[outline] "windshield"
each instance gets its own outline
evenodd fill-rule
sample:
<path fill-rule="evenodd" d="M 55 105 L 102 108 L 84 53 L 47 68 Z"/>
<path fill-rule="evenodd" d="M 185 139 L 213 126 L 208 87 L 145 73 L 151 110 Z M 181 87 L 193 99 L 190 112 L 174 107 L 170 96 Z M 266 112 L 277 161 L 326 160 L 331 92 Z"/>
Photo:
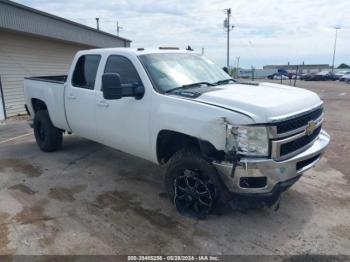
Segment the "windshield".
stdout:
<path fill-rule="evenodd" d="M 140 59 L 150 76 L 157 89 L 161 92 L 165 93 L 173 89 L 197 83 L 216 83 L 220 81 L 226 80 L 231 78 L 228 74 L 210 60 L 198 54 L 178 53 L 159 53 L 155 54 L 148 54 L 139 56 Z"/>

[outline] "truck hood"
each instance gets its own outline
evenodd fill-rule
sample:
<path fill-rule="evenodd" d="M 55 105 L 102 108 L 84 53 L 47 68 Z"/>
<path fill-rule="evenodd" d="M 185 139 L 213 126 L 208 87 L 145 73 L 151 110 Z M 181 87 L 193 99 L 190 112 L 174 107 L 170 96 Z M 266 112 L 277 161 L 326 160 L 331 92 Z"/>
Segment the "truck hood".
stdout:
<path fill-rule="evenodd" d="M 318 106 L 322 103 L 318 95 L 313 92 L 300 88 L 270 83 L 248 84 L 241 84 L 237 83 L 222 86 L 211 91 L 205 92 L 195 99 L 196 101 L 222 107 L 231 110 L 240 112 L 249 116 L 253 119 L 255 123 L 268 123 L 299 114 Z"/>

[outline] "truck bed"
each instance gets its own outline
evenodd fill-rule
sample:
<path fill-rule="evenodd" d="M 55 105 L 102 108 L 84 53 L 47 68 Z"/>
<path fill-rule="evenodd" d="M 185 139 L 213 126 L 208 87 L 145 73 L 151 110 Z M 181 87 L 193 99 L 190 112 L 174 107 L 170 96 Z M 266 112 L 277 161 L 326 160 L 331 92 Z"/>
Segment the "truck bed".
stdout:
<path fill-rule="evenodd" d="M 25 102 L 29 111 L 32 117 L 34 114 L 33 102 L 39 100 L 43 102 L 46 106 L 51 120 L 55 127 L 59 128 L 63 130 L 70 130 L 66 119 L 65 110 L 64 100 L 65 88 L 65 83 L 67 79 L 67 75 L 56 75 L 54 76 L 44 76 L 28 77 L 24 79 L 24 86 Z"/>

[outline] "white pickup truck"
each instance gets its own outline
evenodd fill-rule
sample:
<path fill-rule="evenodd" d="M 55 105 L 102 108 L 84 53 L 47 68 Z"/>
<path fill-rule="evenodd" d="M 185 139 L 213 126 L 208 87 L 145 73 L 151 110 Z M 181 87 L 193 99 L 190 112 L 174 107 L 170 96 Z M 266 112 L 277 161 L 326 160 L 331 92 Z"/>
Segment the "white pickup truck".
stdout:
<path fill-rule="evenodd" d="M 295 183 L 302 174 L 316 164 L 330 141 L 328 134 L 321 129 L 324 116 L 322 102 L 315 93 L 299 88 L 269 83 L 251 83 L 237 82 L 207 58 L 194 52 L 170 48 L 148 49 L 113 48 L 82 51 L 77 53 L 67 76 L 51 76 L 26 78 L 24 82 L 26 108 L 33 120 L 32 124 L 37 143 L 41 150 L 50 152 L 61 148 L 63 132 L 73 133 L 161 165 L 166 164 L 165 184 L 168 195 L 181 214 L 203 219 L 207 214 L 218 211 L 225 203 L 238 208 L 248 205 L 276 205 L 282 192 Z"/>

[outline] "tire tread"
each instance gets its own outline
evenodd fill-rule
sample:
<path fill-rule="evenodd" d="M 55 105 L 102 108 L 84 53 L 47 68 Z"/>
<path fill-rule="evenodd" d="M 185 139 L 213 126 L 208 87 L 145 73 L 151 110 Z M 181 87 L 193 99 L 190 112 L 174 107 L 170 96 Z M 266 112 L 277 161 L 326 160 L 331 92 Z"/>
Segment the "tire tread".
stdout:
<path fill-rule="evenodd" d="M 173 182 L 176 176 L 175 171 L 177 167 L 187 161 L 193 161 L 197 163 L 203 169 L 207 170 L 210 175 L 210 178 L 214 183 L 216 187 L 216 192 L 217 192 L 213 207 L 211 213 L 220 214 L 222 213 L 221 209 L 222 210 L 231 196 L 228 191 L 228 190 L 219 177 L 216 169 L 211 163 L 204 159 L 199 151 L 195 148 L 183 148 L 175 153 L 168 162 L 166 167 L 165 184 L 170 200 L 173 202 L 174 195 Z"/>
<path fill-rule="evenodd" d="M 37 143 L 40 149 L 45 152 L 52 152 L 57 150 L 61 148 L 62 147 L 63 137 L 62 131 L 54 126 L 51 121 L 48 111 L 44 110 L 39 110 L 41 111 L 36 112 L 34 119 L 34 132 Z M 41 141 L 38 136 L 36 130 L 39 120 L 45 129 L 45 133 L 46 137 L 45 141 Z"/>

